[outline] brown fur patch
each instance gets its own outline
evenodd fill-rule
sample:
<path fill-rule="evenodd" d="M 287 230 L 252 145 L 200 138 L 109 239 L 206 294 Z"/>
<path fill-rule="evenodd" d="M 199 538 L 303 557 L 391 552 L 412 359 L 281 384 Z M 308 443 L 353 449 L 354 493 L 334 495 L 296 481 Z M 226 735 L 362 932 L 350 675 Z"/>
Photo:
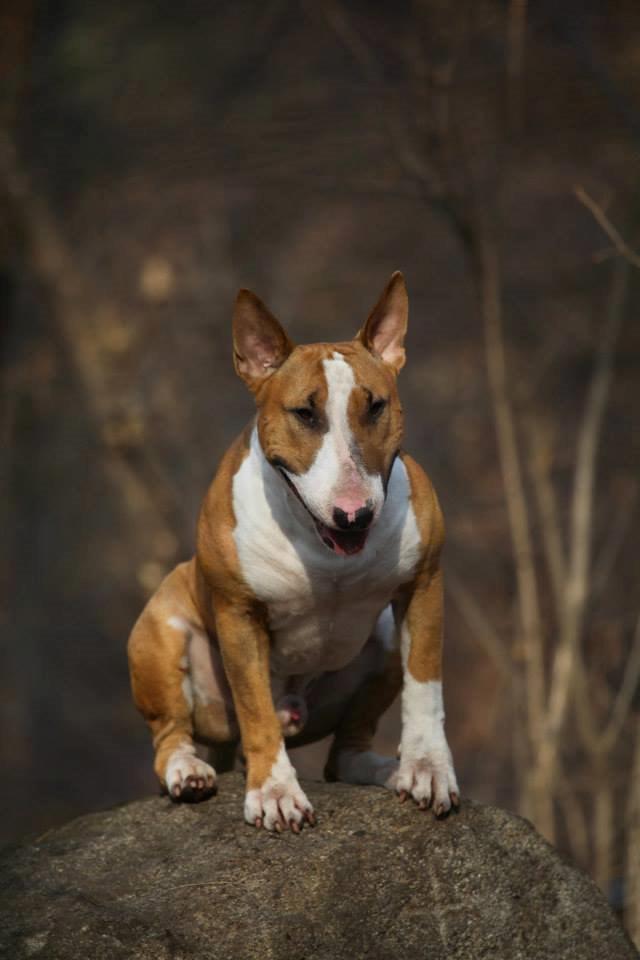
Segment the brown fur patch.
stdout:
<path fill-rule="evenodd" d="M 395 456 L 401 445 L 403 433 L 403 415 L 395 377 L 389 366 L 371 354 L 356 340 L 339 350 L 353 368 L 356 384 L 349 399 L 348 414 L 350 427 L 358 449 L 358 453 L 369 475 L 379 474 L 386 483 Z M 385 404 L 379 416 L 373 418 L 370 413 L 371 401 L 384 400 Z"/>
<path fill-rule="evenodd" d="M 323 343 L 297 347 L 282 366 L 263 386 L 257 395 L 258 415 L 258 431 L 261 445 L 267 459 L 273 462 L 280 460 L 294 473 L 303 474 L 309 469 L 320 447 L 328 426 L 325 413 L 328 389 L 322 363 L 331 353 L 331 348 Z M 294 411 L 301 408 L 310 408 L 316 413 L 313 424 L 304 424 Z"/>
<path fill-rule="evenodd" d="M 440 554 L 444 541 L 444 522 L 435 491 L 428 477 L 415 461 L 407 455 L 402 456 L 409 478 L 411 489 L 411 499 L 422 540 L 426 547 L 423 563 L 414 583 L 400 594 L 396 616 L 404 617 L 410 636 L 410 648 L 408 660 L 408 670 L 417 681 L 440 680 L 442 673 L 443 601 L 443 582 L 439 562 Z"/>
<path fill-rule="evenodd" d="M 390 367 L 372 354 L 357 340 L 330 344 L 314 344 L 297 347 L 278 370 L 263 384 L 257 394 L 259 439 L 266 457 L 271 461 L 282 461 L 293 473 L 304 474 L 311 467 L 327 429 L 326 408 L 328 392 L 323 362 L 339 352 L 353 369 L 355 385 L 349 400 L 348 418 L 356 446 L 355 454 L 361 461 L 369 474 L 379 474 L 386 480 L 393 460 L 402 440 L 402 411 L 394 375 Z M 315 411 L 316 419 L 312 425 L 305 424 L 293 413 L 296 409 L 309 407 Z M 372 398 L 386 400 L 385 406 L 378 418 L 372 418 L 368 412 Z"/>
<path fill-rule="evenodd" d="M 172 752 L 181 744 L 193 742 L 197 728 L 191 706 L 186 700 L 182 686 L 187 668 L 186 664 L 188 633 L 168 624 L 170 617 L 179 617 L 197 627 L 203 626 L 193 599 L 194 561 L 179 565 L 167 576 L 142 612 L 132 631 L 128 646 L 131 683 L 135 703 L 149 724 L 152 732 L 156 752 L 154 767 L 159 778 L 164 784 L 167 762 Z M 224 705 L 211 704 L 207 712 L 207 728 L 211 739 L 228 740 L 236 734 Z"/>
<path fill-rule="evenodd" d="M 264 618 L 256 607 L 250 610 L 218 593 L 215 597 L 216 621 L 225 670 L 233 692 L 234 702 L 241 731 L 243 748 L 247 762 L 247 789 L 259 788 L 268 777 L 275 762 L 282 740 L 280 723 L 275 712 L 271 693 L 269 663 L 269 636 Z"/>
<path fill-rule="evenodd" d="M 253 424 L 250 424 L 225 455 L 203 504 L 198 525 L 198 542 L 195 575 L 195 587 L 198 606 L 210 631 L 216 635 L 233 698 L 248 767 L 248 788 L 260 786 L 269 774 L 277 755 L 281 740 L 281 730 L 272 701 L 269 665 L 269 637 L 266 625 L 266 610 L 255 599 L 242 577 L 233 533 L 236 523 L 233 507 L 232 487 L 234 478 L 248 452 Z"/>

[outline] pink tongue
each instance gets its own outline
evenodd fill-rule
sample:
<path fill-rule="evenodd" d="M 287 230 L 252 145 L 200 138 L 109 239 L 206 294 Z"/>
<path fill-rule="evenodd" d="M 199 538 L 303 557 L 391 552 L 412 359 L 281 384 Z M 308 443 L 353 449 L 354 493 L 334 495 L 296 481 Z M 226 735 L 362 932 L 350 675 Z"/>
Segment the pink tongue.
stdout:
<path fill-rule="evenodd" d="M 326 546 L 327 546 L 339 555 L 346 556 L 357 554 L 363 549 L 367 538 L 368 530 L 348 533 L 334 530 L 319 522 L 318 521 L 317 526 L 321 537 Z"/>

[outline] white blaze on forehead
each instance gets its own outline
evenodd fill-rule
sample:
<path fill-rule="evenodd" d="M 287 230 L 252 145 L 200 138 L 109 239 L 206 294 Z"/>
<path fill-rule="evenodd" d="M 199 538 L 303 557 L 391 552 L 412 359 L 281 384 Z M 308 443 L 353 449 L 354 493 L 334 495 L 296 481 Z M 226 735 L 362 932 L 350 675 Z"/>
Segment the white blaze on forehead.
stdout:
<path fill-rule="evenodd" d="M 339 352 L 334 352 L 331 358 L 323 360 L 323 366 L 328 387 L 328 394 L 326 412 L 330 427 L 339 432 L 346 441 L 352 437 L 347 414 L 350 394 L 355 385 L 355 378 L 353 368 Z"/>
<path fill-rule="evenodd" d="M 327 430 L 314 460 L 307 472 L 292 478 L 300 494 L 314 514 L 331 525 L 335 499 L 347 497 L 359 506 L 369 499 L 378 510 L 383 502 L 383 490 L 381 477 L 368 475 L 352 456 L 355 443 L 348 417 L 349 400 L 356 383 L 353 368 L 338 351 L 322 362 L 328 390 L 325 411 Z"/>
<path fill-rule="evenodd" d="M 351 366 L 340 353 L 334 352 L 331 358 L 323 361 L 328 390 L 325 412 L 328 424 L 328 429 L 316 461 L 324 459 L 325 474 L 334 474 L 336 482 L 340 479 L 340 475 L 350 463 L 353 438 L 348 418 L 349 399 L 355 386 L 355 376 Z"/>

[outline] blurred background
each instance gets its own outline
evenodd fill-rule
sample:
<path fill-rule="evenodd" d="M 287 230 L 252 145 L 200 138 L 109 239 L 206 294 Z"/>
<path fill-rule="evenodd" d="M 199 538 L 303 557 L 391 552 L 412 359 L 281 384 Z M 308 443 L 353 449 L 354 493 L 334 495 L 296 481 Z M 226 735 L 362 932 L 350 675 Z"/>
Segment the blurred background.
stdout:
<path fill-rule="evenodd" d="M 251 399 L 231 370 L 230 317 L 235 290 L 246 285 L 262 296 L 298 342 L 344 338 L 355 333 L 394 268 L 405 271 L 411 299 L 408 363 L 401 376 L 407 446 L 428 470 L 439 493 L 448 523 L 445 687 L 449 736 L 465 795 L 520 811 L 597 881 L 640 943 L 640 631 L 638 469 L 640 198 L 640 8 L 634 0 L 507 0 L 384 2 L 303 0 L 143 2 L 4 0 L 0 14 L 0 308 L 2 348 L 0 755 L 5 778 L 0 805 L 0 841 L 36 834 L 73 816 L 156 791 L 149 737 L 130 700 L 125 650 L 129 627 L 164 574 L 192 552 L 198 507 L 221 454 L 252 413 Z M 303 775 L 320 776 L 324 747 L 298 751 L 294 761 Z M 396 706 L 380 726 L 379 749 L 395 751 L 400 726 Z"/>

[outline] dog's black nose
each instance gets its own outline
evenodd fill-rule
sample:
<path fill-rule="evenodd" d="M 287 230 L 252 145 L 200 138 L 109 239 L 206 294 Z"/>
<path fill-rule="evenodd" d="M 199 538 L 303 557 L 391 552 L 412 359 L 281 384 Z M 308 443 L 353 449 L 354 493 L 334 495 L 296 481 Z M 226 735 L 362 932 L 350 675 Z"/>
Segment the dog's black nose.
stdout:
<path fill-rule="evenodd" d="M 333 518 L 336 528 L 345 531 L 363 531 L 369 527 L 374 517 L 374 510 L 368 505 L 360 508 L 351 516 L 338 507 L 334 508 L 333 514 Z"/>

